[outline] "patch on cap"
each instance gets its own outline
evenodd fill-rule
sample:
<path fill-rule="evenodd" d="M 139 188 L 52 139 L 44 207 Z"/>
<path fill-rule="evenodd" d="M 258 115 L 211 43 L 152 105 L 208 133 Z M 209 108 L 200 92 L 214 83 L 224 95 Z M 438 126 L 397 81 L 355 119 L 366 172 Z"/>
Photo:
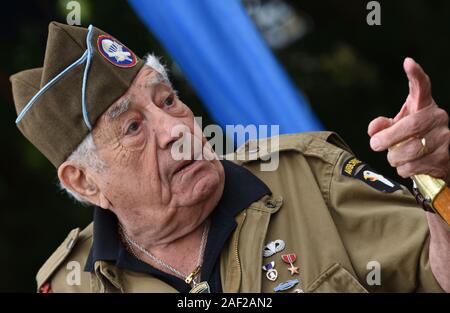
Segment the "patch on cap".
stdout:
<path fill-rule="evenodd" d="M 135 66 L 137 62 L 137 58 L 133 52 L 114 38 L 110 36 L 100 35 L 97 41 L 98 49 L 103 57 L 113 64 L 119 67 L 125 68 L 129 68 Z"/>

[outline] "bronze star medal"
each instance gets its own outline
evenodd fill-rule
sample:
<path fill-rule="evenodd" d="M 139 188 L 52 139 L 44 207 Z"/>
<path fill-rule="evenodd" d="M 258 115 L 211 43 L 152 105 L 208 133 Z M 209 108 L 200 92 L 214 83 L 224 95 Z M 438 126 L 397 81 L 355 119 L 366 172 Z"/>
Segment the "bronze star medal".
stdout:
<path fill-rule="evenodd" d="M 287 254 L 281 255 L 281 259 L 286 263 L 291 265 L 290 266 L 288 269 L 290 271 L 291 275 L 298 274 L 299 274 L 298 269 L 298 267 L 296 267 L 292 264 L 296 261 L 296 254 L 294 253 L 289 253 L 291 254 Z"/>

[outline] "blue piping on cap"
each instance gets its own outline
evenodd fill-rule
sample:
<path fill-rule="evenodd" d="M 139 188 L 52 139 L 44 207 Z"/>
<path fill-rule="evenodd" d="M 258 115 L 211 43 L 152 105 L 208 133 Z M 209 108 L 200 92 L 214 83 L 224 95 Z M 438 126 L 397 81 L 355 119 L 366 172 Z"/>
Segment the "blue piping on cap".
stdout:
<path fill-rule="evenodd" d="M 84 71 L 82 85 L 82 107 L 83 119 L 85 124 L 90 131 L 92 130 L 92 126 L 88 115 L 86 99 L 86 88 L 87 80 L 92 58 L 93 53 L 91 41 L 93 29 L 93 25 L 89 25 L 86 40 L 87 49 L 80 58 L 67 67 L 52 79 L 33 96 L 20 113 L 17 118 L 15 122 L 17 124 L 22 120 L 25 115 L 31 108 L 40 96 L 41 96 L 51 87 L 74 68 L 82 64 L 86 61 L 86 65 Z"/>

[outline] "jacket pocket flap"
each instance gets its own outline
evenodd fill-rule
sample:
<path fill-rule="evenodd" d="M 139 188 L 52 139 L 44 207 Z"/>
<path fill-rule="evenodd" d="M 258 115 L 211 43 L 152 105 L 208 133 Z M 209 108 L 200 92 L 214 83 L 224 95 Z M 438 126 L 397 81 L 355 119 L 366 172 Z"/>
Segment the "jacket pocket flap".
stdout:
<path fill-rule="evenodd" d="M 335 263 L 326 270 L 319 275 L 307 288 L 307 292 L 316 293 L 366 293 L 368 292 L 359 282 L 356 278 L 345 269 L 340 263 Z"/>

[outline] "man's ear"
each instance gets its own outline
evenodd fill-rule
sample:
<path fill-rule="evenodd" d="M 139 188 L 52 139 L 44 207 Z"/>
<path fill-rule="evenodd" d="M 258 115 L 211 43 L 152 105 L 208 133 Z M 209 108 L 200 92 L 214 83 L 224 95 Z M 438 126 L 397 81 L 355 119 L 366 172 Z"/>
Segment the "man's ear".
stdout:
<path fill-rule="evenodd" d="M 58 171 L 58 175 L 59 179 L 64 186 L 77 194 L 85 200 L 95 205 L 105 208 L 109 208 L 110 204 L 101 192 L 99 188 L 90 174 L 88 170 L 73 161 L 67 161 L 59 166 Z"/>

